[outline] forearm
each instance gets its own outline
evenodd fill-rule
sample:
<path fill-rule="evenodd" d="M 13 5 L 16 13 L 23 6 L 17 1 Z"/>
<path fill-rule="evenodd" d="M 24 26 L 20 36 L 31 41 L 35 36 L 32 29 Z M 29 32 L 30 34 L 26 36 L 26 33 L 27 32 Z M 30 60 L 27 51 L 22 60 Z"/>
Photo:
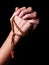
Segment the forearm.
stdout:
<path fill-rule="evenodd" d="M 13 32 L 11 31 L 8 36 L 7 38 L 1 47 L 0 52 L 0 64 L 1 64 L 6 61 L 6 59 L 10 56 L 11 48 L 11 44 Z M 19 39 L 19 37 L 17 36 L 15 36 L 15 40 L 14 47 L 16 43 L 17 45 L 17 43 Z"/>

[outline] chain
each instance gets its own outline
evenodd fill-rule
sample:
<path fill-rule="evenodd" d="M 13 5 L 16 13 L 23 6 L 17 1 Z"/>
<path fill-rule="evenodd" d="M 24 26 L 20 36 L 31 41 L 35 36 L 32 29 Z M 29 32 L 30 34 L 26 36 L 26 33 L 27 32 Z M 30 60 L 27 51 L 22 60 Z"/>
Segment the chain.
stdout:
<path fill-rule="evenodd" d="M 14 30 L 14 19 L 13 17 L 11 24 L 11 28 L 13 32 L 11 44 L 11 54 L 12 60 L 14 57 L 14 48 L 13 50 L 14 43 L 14 39 L 15 35 Z"/>
<path fill-rule="evenodd" d="M 20 36 L 25 36 L 27 34 L 25 33 L 21 30 L 17 24 L 14 19 L 14 16 L 11 23 L 11 28 L 13 32 L 11 44 L 11 56 L 13 60 L 14 56 L 14 48 L 13 50 L 14 45 L 14 41 L 15 35 Z M 15 33 L 14 28 L 14 23 L 18 29 L 22 34 L 23 35 L 17 34 Z"/>

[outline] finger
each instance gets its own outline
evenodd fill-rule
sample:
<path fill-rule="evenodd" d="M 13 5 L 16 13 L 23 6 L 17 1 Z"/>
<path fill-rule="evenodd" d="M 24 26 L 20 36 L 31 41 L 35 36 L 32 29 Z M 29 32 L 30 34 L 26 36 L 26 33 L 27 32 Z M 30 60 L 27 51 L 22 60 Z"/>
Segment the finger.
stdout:
<path fill-rule="evenodd" d="M 18 7 L 16 7 L 15 10 L 16 11 L 20 8 Z"/>
<path fill-rule="evenodd" d="M 28 20 L 24 26 L 23 26 L 22 30 L 26 31 L 31 28 L 29 27 L 32 26 L 34 30 L 39 23 L 39 22 L 40 21 L 36 20 L 31 19 L 33 20 Z"/>
<path fill-rule="evenodd" d="M 34 20 L 33 18 L 32 20 L 28 20 L 28 21 L 31 25 L 35 25 L 39 24 L 39 19 Z"/>
<path fill-rule="evenodd" d="M 37 13 L 36 12 L 32 12 L 34 13 L 27 14 L 22 17 L 22 19 L 33 19 L 31 18 L 35 19 L 37 15 Z"/>
<path fill-rule="evenodd" d="M 32 12 L 32 7 L 28 7 L 28 8 L 21 11 L 19 15 L 19 17 L 21 17 L 26 14 Z"/>
<path fill-rule="evenodd" d="M 19 9 L 17 8 L 16 7 L 17 12 L 15 11 L 10 19 L 11 22 L 13 20 L 11 19 L 15 16 L 19 16 L 18 15 L 21 11 L 22 10 L 23 10 L 27 7 L 23 7 Z"/>
<path fill-rule="evenodd" d="M 16 13 L 17 17 L 21 11 L 27 8 L 25 7 L 21 7 L 23 8 L 18 9 Z"/>
<path fill-rule="evenodd" d="M 34 24 L 33 29 L 35 29 L 39 23 L 39 19 L 38 18 L 36 23 L 38 24 Z"/>
<path fill-rule="evenodd" d="M 30 20 L 27 20 L 27 21 L 23 27 L 21 28 L 24 32 L 30 29 L 31 25 L 32 27 L 36 25 L 37 25 L 37 20 L 32 20 L 34 19 Z"/>

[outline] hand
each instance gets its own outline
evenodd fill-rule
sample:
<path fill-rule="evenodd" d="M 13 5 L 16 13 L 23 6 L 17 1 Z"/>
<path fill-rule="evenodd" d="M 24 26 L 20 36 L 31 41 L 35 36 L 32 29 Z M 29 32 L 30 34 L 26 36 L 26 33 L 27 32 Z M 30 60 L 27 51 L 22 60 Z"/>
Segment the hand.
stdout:
<path fill-rule="evenodd" d="M 35 28 L 39 22 L 38 18 L 37 20 L 36 17 L 37 15 L 35 11 L 34 13 L 31 7 L 26 8 L 26 7 L 19 8 L 17 6 L 13 15 L 10 20 L 11 22 L 13 18 L 15 15 L 15 19 L 14 17 L 15 21 L 19 27 L 23 32 L 26 32 L 30 27 L 32 24 L 34 26 L 34 30 Z M 17 31 L 19 30 L 15 27 L 17 26 L 14 26 L 15 32 L 19 33 L 18 32 L 20 33 L 20 31 Z"/>

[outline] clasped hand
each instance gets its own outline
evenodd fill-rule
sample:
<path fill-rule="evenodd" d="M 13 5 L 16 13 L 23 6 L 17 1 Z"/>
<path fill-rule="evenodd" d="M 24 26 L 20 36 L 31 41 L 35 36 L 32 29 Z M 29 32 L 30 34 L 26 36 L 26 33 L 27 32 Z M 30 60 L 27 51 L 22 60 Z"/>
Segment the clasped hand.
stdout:
<path fill-rule="evenodd" d="M 16 7 L 15 10 L 15 11 L 10 19 L 10 20 L 12 24 L 13 19 L 13 17 L 15 22 L 18 26 L 24 33 L 28 31 L 30 27 L 30 26 L 34 26 L 33 27 L 34 30 L 39 23 L 39 19 L 37 19 L 37 12 L 33 11 L 32 7 L 27 7 L 29 8 L 24 7 L 20 8 Z M 17 28 L 15 24 L 14 25 L 14 30 L 16 34 L 18 34 L 22 35 L 21 31 Z"/>

